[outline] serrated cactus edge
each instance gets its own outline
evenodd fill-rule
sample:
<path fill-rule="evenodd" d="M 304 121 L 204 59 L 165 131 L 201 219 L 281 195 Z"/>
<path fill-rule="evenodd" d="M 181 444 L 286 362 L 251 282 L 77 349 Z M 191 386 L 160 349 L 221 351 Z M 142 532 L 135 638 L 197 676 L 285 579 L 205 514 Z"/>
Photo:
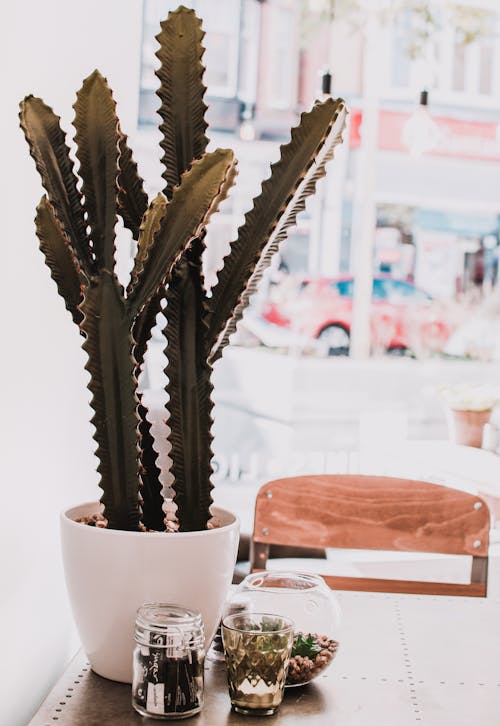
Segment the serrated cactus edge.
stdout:
<path fill-rule="evenodd" d="M 319 102 L 302 117 L 255 201 L 229 250 L 211 295 L 206 290 L 202 269 L 207 224 L 236 181 L 237 170 L 232 150 L 208 151 L 201 21 L 192 10 L 181 6 L 162 22 L 158 38 L 160 118 L 164 193 L 149 201 L 125 133 L 121 130 L 112 93 L 105 79 L 97 69 L 83 83 L 75 104 L 76 155 L 79 165 L 77 176 L 58 116 L 42 100 L 29 95 L 21 102 L 20 123 L 46 192 L 37 208 L 36 231 L 42 252 L 58 290 L 82 335 L 88 373 L 101 498 L 108 529 L 165 531 L 164 503 L 157 451 L 168 446 L 179 530 L 188 532 L 206 529 L 211 518 L 212 486 L 213 399 L 212 365 L 221 355 L 262 275 L 325 170 L 344 129 L 346 109 L 342 99 Z M 154 441 L 138 382 L 151 333 L 164 300 L 166 304 L 165 348 L 168 404 L 168 441 Z M 137 254 L 128 286 L 124 289 L 115 274 L 115 228 L 118 215 L 137 241 Z"/>

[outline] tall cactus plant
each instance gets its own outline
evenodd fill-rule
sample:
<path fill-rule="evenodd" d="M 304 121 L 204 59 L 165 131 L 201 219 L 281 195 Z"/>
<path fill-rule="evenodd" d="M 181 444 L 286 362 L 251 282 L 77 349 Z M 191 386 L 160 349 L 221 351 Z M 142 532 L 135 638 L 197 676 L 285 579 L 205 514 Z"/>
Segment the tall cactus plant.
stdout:
<path fill-rule="evenodd" d="M 262 188 L 230 248 L 211 295 L 207 295 L 202 270 L 206 225 L 235 181 L 236 163 L 231 150 L 207 151 L 202 55 L 202 24 L 193 11 L 181 6 L 162 23 L 158 39 L 160 113 L 165 187 L 162 193 L 149 202 L 125 135 L 120 128 L 112 93 L 103 77 L 97 70 L 85 80 L 74 105 L 78 170 L 78 178 L 57 116 L 42 100 L 29 95 L 21 102 L 21 125 L 46 192 L 37 209 L 36 229 L 41 249 L 57 288 L 83 337 L 88 372 L 104 511 L 108 528 L 165 530 L 163 499 L 151 429 L 136 385 L 156 317 L 166 299 L 166 368 L 173 485 L 179 526 L 184 532 L 205 529 L 210 518 L 212 461 L 212 365 L 221 355 L 265 269 L 314 188 L 341 137 L 346 113 L 344 101 L 330 99 L 317 103 L 311 111 L 303 114 Z M 129 284 L 124 291 L 115 274 L 115 229 L 118 214 L 138 244 Z"/>

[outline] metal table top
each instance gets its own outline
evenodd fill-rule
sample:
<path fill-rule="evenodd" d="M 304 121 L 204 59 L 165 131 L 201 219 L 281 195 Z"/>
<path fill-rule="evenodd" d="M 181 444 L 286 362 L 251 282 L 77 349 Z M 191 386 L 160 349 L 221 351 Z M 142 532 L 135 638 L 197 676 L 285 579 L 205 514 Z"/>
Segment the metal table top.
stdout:
<path fill-rule="evenodd" d="M 298 726 L 306 716 L 308 726 L 370 726 L 374 724 L 386 726 L 469 726 L 477 722 L 483 726 L 498 726 L 500 719 L 500 602 L 475 598 L 459 598 L 338 592 L 343 612 L 339 654 L 329 669 L 308 686 L 288 689 L 279 712 L 271 720 L 280 726 Z M 79 652 L 30 723 L 34 726 L 124 726 L 159 722 L 140 717 L 130 706 L 130 686 L 108 681 L 92 673 L 84 655 Z M 263 718 L 239 716 L 231 711 L 223 664 L 207 662 L 204 709 L 193 721 L 198 726 L 231 726 L 237 724 L 262 724 Z"/>

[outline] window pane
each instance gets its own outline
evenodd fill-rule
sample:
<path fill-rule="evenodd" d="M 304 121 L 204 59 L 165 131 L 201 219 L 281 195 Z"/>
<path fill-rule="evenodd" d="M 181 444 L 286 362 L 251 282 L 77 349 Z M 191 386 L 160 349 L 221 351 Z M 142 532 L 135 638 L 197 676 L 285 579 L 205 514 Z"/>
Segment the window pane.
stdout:
<path fill-rule="evenodd" d="M 387 299 L 388 295 L 386 287 L 386 281 L 382 279 L 374 279 L 373 283 L 372 298 L 374 300 L 378 300 L 378 301 Z"/>
<path fill-rule="evenodd" d="M 341 296 L 352 297 L 353 293 L 353 280 L 342 280 L 331 284 L 334 290 L 335 288 Z"/>
<path fill-rule="evenodd" d="M 405 11 L 398 16 L 394 29 L 393 55 L 392 72 L 392 82 L 395 87 L 408 87 L 410 80 L 410 71 L 411 63 L 409 53 L 411 26 L 411 11 Z"/>
<path fill-rule="evenodd" d="M 480 45 L 480 64 L 479 93 L 487 95 L 491 95 L 492 91 L 493 64 L 494 62 L 494 50 L 492 41 L 488 39 L 482 41 Z"/>
<path fill-rule="evenodd" d="M 388 301 L 391 303 L 421 303 L 431 299 L 424 292 L 416 288 L 412 285 L 406 282 L 397 280 L 386 281 L 386 287 L 388 294 Z"/>
<path fill-rule="evenodd" d="M 206 52 L 205 57 L 206 66 L 205 81 L 208 87 L 217 87 L 228 88 L 230 85 L 231 55 L 231 46 L 228 37 L 222 33 L 212 33 L 209 40 L 206 44 Z"/>
<path fill-rule="evenodd" d="M 258 70 L 259 32 L 260 6 L 252 0 L 245 0 L 243 7 L 243 16 L 241 26 L 240 49 L 239 90 L 239 97 L 243 100 L 249 103 L 254 103 L 256 99 Z"/>
<path fill-rule="evenodd" d="M 466 50 L 464 44 L 461 42 L 456 41 L 454 48 L 453 69 L 452 88 L 456 91 L 465 91 L 465 60 Z"/>
<path fill-rule="evenodd" d="M 197 14 L 202 18 L 206 35 L 204 39 L 206 49 L 204 64 L 206 68 L 205 82 L 211 94 L 236 95 L 236 90 L 238 55 L 239 13 L 239 4 L 229 0 L 218 0 L 216 12 L 212 0 L 197 0 L 196 5 Z"/>
<path fill-rule="evenodd" d="M 293 69 L 295 64 L 294 31 L 294 11 L 284 7 L 274 7 L 273 38 L 272 50 L 273 56 L 273 61 L 269 70 L 271 78 L 270 85 L 270 104 L 276 108 L 289 108 L 293 102 L 292 86 L 295 76 Z"/>

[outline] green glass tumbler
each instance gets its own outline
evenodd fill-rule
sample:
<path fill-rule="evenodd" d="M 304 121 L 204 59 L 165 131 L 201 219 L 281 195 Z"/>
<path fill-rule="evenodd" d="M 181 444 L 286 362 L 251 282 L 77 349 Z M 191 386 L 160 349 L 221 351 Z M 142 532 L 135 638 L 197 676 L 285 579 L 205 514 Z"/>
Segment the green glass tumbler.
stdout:
<path fill-rule="evenodd" d="M 222 636 L 226 661 L 229 692 L 232 707 L 236 712 L 248 715 L 271 715 L 275 713 L 282 701 L 290 656 L 294 638 L 294 623 L 288 619 L 274 614 L 242 612 L 224 617 L 222 624 Z"/>

